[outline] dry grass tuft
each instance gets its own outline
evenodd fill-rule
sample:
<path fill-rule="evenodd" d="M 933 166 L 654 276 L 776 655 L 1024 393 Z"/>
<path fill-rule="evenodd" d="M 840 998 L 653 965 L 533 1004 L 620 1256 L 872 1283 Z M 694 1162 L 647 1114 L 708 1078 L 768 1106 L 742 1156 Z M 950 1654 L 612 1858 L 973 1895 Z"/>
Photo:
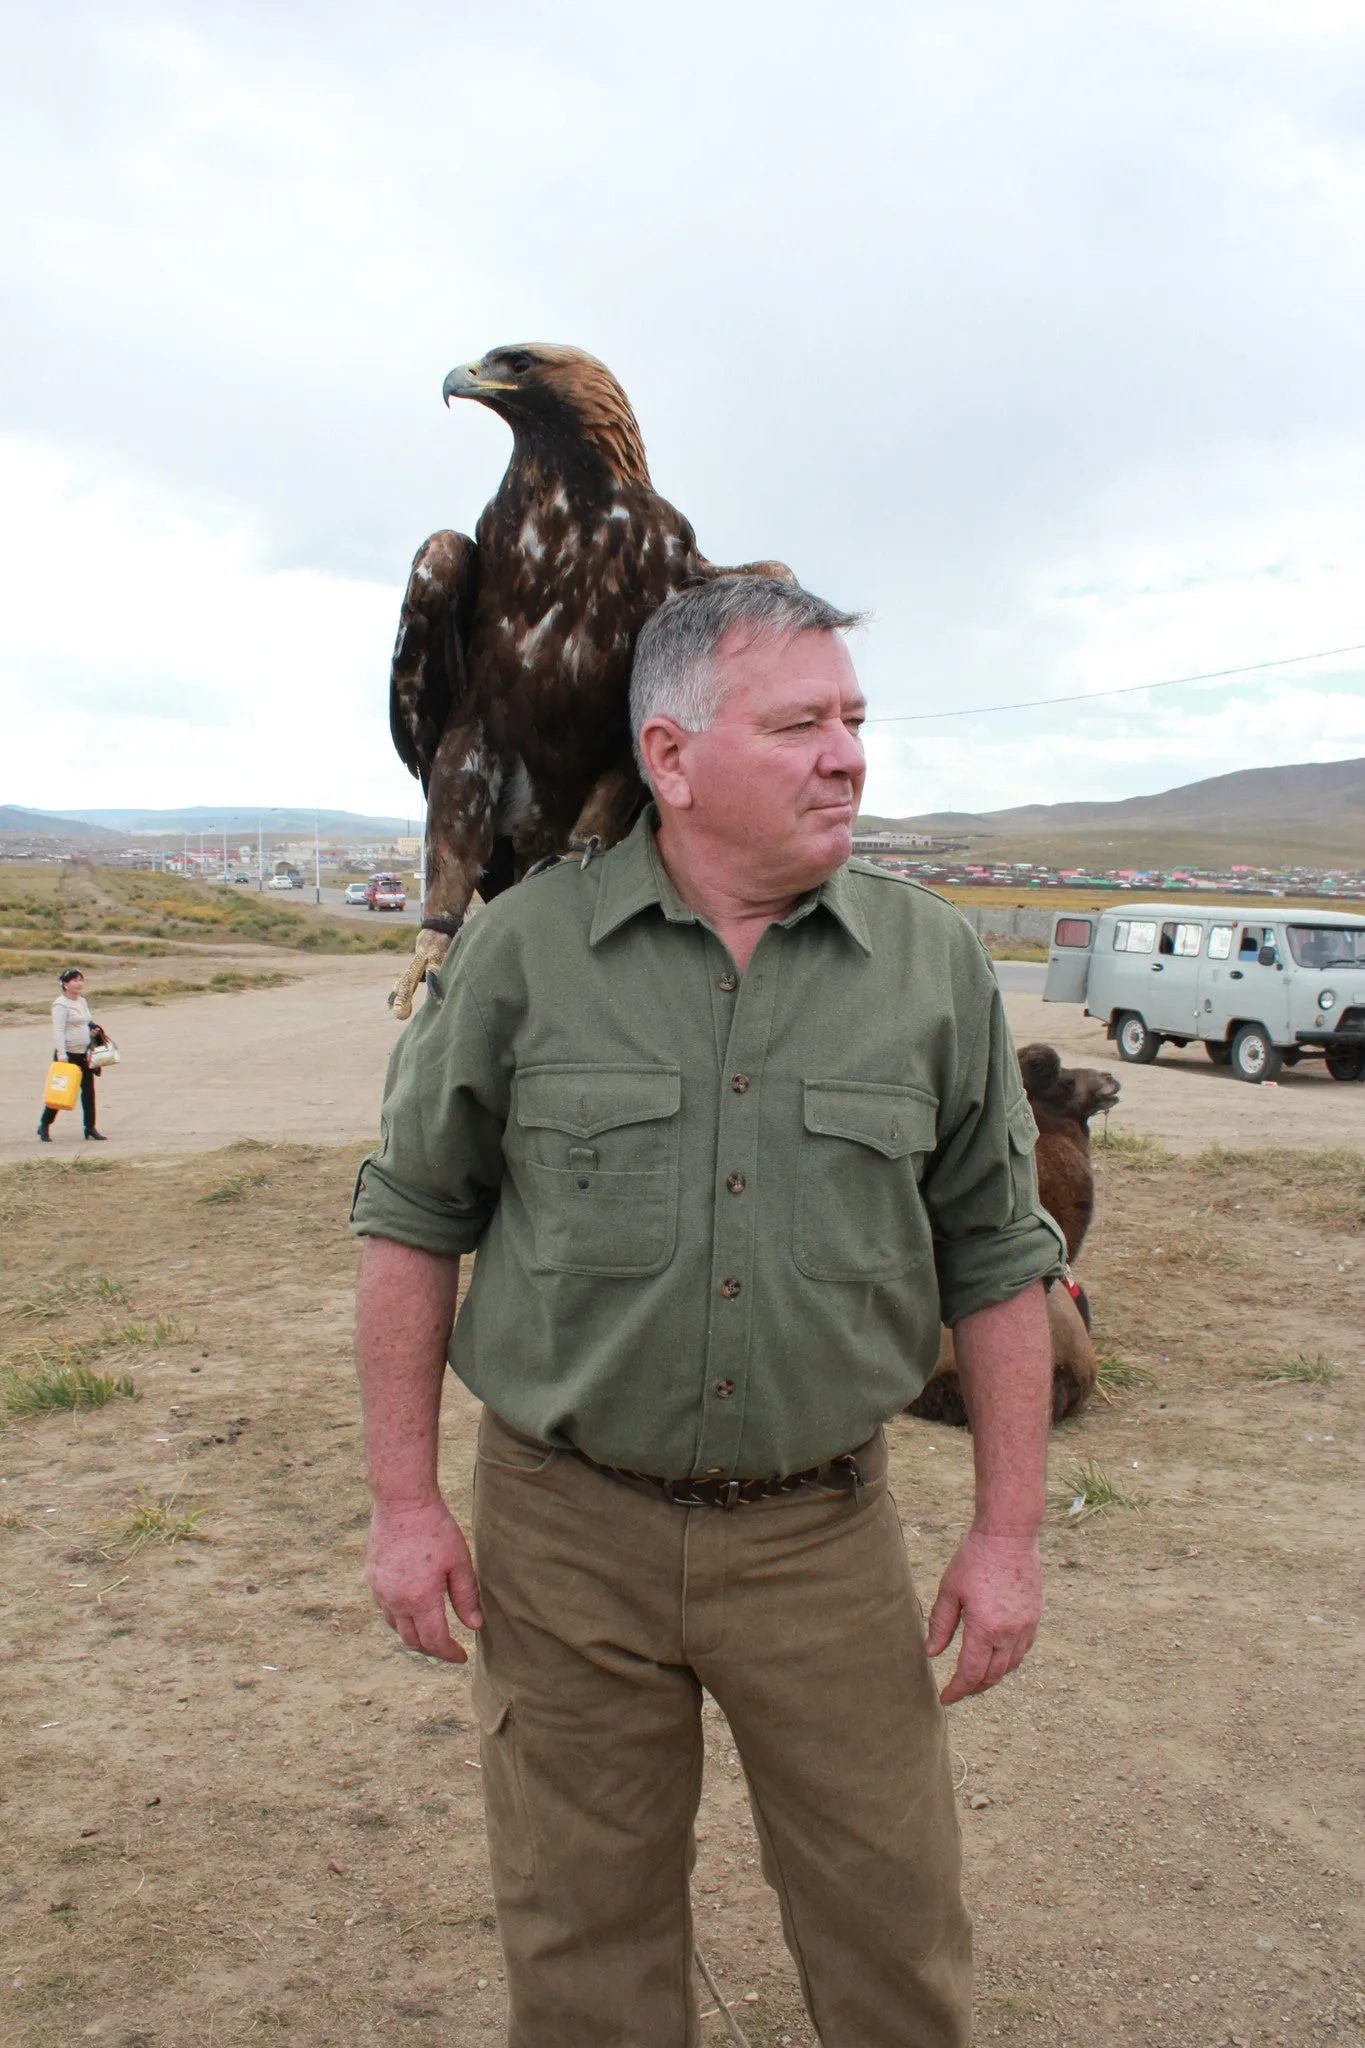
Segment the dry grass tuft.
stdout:
<path fill-rule="evenodd" d="M 1052 1504 L 1064 1512 L 1067 1519 L 1077 1523 L 1115 1508 L 1134 1509 L 1146 1505 L 1144 1497 L 1129 1494 L 1092 1459 L 1088 1460 L 1063 1477 L 1061 1488 L 1052 1498 Z"/>
<path fill-rule="evenodd" d="M 209 1536 L 198 1527 L 205 1510 L 199 1509 L 176 1513 L 176 1494 L 160 1500 L 141 1490 L 133 1504 L 128 1518 L 117 1530 L 118 1539 L 130 1547 L 125 1554 L 129 1556 L 149 1541 L 157 1541 L 172 1546 L 179 1541 L 210 1541 Z"/>
<path fill-rule="evenodd" d="M 1256 1364 L 1248 1368 L 1250 1377 L 1264 1385 L 1303 1384 L 1326 1387 L 1332 1385 L 1341 1362 L 1330 1360 L 1320 1351 L 1313 1354 L 1299 1353 L 1284 1361 Z"/>
<path fill-rule="evenodd" d="M 1109 1347 L 1101 1345 L 1096 1347 L 1096 1391 L 1107 1401 L 1112 1401 L 1117 1392 L 1138 1388 L 1155 1386 L 1157 1382 L 1155 1375 L 1125 1359 Z"/>

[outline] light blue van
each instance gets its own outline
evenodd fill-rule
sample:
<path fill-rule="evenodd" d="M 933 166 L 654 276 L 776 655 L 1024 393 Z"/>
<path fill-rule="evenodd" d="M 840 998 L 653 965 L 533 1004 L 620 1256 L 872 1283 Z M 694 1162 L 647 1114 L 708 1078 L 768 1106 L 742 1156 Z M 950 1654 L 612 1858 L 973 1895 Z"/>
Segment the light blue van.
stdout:
<path fill-rule="evenodd" d="M 1100 1018 L 1124 1061 L 1148 1064 L 1165 1041 L 1181 1047 L 1200 1040 L 1216 1065 L 1228 1065 L 1240 1079 L 1260 1083 L 1308 1057 L 1322 1057 L 1334 1079 L 1347 1082 L 1365 1079 L 1365 917 L 1332 911 L 1249 910 L 1186 899 L 1176 902 L 1125 902 L 1095 913 L 1061 912 L 1054 920 L 1044 1001 L 1083 1003 L 1087 1015 Z"/>

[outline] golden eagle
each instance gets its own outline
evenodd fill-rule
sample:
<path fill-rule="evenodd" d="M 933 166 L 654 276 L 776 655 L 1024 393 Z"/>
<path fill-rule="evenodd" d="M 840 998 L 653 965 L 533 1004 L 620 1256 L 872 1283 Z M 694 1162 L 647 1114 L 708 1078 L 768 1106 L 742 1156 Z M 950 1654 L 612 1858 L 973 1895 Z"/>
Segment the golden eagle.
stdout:
<path fill-rule="evenodd" d="M 644 621 L 671 592 L 697 577 L 742 573 L 790 576 L 784 565 L 765 561 L 727 572 L 704 561 L 689 522 L 652 489 L 641 433 L 624 391 L 602 362 L 571 346 L 524 344 L 497 348 L 446 376 L 442 397 L 473 399 L 499 414 L 513 431 L 513 454 L 498 490 L 479 518 L 474 539 L 450 530 L 433 534 L 417 552 L 403 603 L 391 671 L 390 723 L 397 750 L 428 798 L 423 919 L 415 955 L 390 997 L 397 1016 L 408 1017 L 417 985 L 443 957 L 477 887 L 487 900 L 575 842 L 615 843 L 626 833 L 645 799 L 629 742 L 628 695 L 634 644 Z"/>

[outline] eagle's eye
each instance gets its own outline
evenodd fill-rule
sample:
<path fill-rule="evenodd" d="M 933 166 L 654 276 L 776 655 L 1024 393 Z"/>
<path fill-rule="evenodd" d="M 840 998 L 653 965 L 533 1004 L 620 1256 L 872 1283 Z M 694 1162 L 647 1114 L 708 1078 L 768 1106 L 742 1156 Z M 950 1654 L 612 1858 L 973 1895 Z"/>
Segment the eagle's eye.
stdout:
<path fill-rule="evenodd" d="M 512 355 L 508 360 L 510 369 L 516 374 L 525 374 L 532 366 L 532 358 L 528 353 L 519 352 Z"/>

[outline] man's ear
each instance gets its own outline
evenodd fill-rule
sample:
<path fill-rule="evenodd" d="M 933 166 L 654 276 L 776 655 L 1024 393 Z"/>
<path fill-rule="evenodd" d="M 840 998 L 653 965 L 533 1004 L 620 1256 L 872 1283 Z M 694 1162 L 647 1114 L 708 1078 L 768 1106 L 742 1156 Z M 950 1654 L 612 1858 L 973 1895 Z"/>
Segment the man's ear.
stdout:
<path fill-rule="evenodd" d="M 639 744 L 649 782 L 658 803 L 673 809 L 691 809 L 694 800 L 686 759 L 687 743 L 693 736 L 671 718 L 661 714 L 647 720 L 640 732 Z"/>

